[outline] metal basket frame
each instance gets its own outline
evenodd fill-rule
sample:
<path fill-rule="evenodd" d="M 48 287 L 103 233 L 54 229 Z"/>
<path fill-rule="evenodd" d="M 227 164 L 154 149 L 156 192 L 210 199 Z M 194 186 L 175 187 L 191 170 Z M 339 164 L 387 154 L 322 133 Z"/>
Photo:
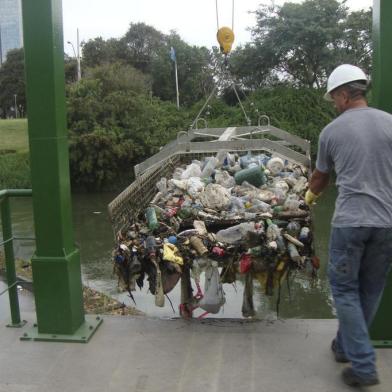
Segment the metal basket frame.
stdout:
<path fill-rule="evenodd" d="M 159 152 L 141 163 L 135 166 L 135 180 L 108 205 L 109 214 L 115 235 L 120 231 L 128 228 L 144 210 L 157 192 L 156 183 L 163 177 L 170 177 L 177 166 L 187 163 L 195 159 L 201 159 L 223 150 L 233 153 L 244 154 L 248 152 L 265 152 L 304 166 L 309 169 L 311 164 L 310 151 L 310 141 L 306 140 L 281 129 L 271 126 L 267 116 L 260 116 L 258 126 L 248 126 L 224 128 L 207 128 L 207 124 L 204 119 L 205 129 L 191 129 L 187 132 L 180 131 L 176 140 L 161 148 Z M 261 125 L 261 120 L 267 120 L 267 125 Z"/>

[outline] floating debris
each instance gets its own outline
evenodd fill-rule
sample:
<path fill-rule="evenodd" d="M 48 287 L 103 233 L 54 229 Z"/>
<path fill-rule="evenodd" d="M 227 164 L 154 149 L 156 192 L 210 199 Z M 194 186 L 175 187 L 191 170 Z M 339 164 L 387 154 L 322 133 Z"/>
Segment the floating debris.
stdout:
<path fill-rule="evenodd" d="M 274 289 L 280 287 L 282 280 L 287 278 L 290 269 L 303 270 L 315 278 L 318 265 L 313 256 L 310 210 L 304 203 L 304 194 L 308 186 L 306 167 L 264 154 L 239 156 L 221 150 L 216 156 L 206 157 L 203 161 L 193 160 L 190 164 L 175 168 L 171 178 L 162 177 L 156 184 L 157 192 L 143 213 L 117 234 L 118 246 L 113 250 L 114 269 L 119 279 L 119 284 L 131 294 L 138 286 L 141 290 L 147 278 L 149 290 L 155 297 L 156 306 L 163 306 L 166 294 L 172 290 L 181 278 L 182 301 L 179 312 L 185 317 L 191 317 L 193 309 L 199 307 L 210 313 L 217 313 L 225 301 L 222 283 L 234 283 L 238 274 L 245 275 L 245 290 L 242 310 L 244 317 L 253 317 L 255 313 L 253 305 L 253 281 L 259 281 L 265 295 L 273 295 Z M 206 276 L 204 294 L 200 286 L 200 275 L 203 271 Z"/>

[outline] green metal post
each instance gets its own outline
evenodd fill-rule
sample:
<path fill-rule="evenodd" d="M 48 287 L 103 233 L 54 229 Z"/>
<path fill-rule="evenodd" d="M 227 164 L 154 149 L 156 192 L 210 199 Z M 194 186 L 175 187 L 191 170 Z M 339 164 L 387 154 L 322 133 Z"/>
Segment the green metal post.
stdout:
<path fill-rule="evenodd" d="M 16 280 L 15 260 L 14 255 L 12 236 L 12 230 L 10 208 L 10 203 L 8 197 L 4 197 L 0 202 L 1 206 L 1 214 L 3 238 L 4 244 L 4 248 L 6 271 L 7 283 L 9 290 L 8 289 L 11 314 L 11 319 L 12 323 L 7 326 L 11 327 L 21 327 L 26 323 L 21 322 Z"/>
<path fill-rule="evenodd" d="M 382 110 L 392 113 L 392 76 L 391 72 L 392 66 L 392 2 L 389 0 L 374 0 L 373 7 L 373 45 L 374 49 L 373 60 L 373 73 L 372 77 L 373 89 L 373 99 L 372 105 Z M 370 331 L 371 336 L 376 347 L 392 347 L 392 272 L 390 274 L 378 312 L 372 325 Z"/>
<path fill-rule="evenodd" d="M 79 330 L 86 325 L 83 304 L 80 259 L 79 251 L 75 248 L 72 226 L 71 202 L 69 170 L 68 142 L 66 124 L 63 37 L 62 26 L 62 0 L 23 0 L 23 26 L 27 89 L 28 122 L 32 185 L 33 189 L 33 204 L 36 240 L 36 252 L 32 259 L 33 279 L 38 327 L 37 331 L 23 337 L 38 340 L 55 339 L 62 334 L 61 340 L 67 340 L 64 336 L 77 335 Z M 86 333 L 82 331 L 80 341 L 87 341 Z M 90 325 L 87 330 L 94 328 Z"/>

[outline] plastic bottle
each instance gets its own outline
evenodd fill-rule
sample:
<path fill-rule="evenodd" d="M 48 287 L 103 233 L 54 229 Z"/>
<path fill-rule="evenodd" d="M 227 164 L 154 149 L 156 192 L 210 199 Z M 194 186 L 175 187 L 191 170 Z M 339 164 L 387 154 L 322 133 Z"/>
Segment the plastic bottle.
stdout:
<path fill-rule="evenodd" d="M 217 162 L 217 166 L 220 167 L 224 165 L 225 160 L 227 156 L 227 152 L 224 150 L 219 150 L 217 153 L 216 158 Z"/>
<path fill-rule="evenodd" d="M 258 187 L 265 184 L 266 182 L 266 177 L 264 173 L 264 168 L 261 166 L 255 166 L 257 167 L 247 168 L 249 169 L 244 169 L 236 173 L 234 177 L 237 184 L 240 185 L 245 181 L 257 187 Z"/>
<path fill-rule="evenodd" d="M 207 178 L 211 176 L 215 169 L 218 163 L 218 160 L 214 157 L 210 157 L 207 162 L 202 171 L 201 176 L 203 178 Z"/>
<path fill-rule="evenodd" d="M 285 243 L 281 234 L 281 229 L 274 223 L 269 219 L 266 220 L 268 227 L 266 233 L 267 239 L 270 241 L 276 241 L 279 251 L 285 251 L 286 249 Z"/>
<path fill-rule="evenodd" d="M 291 260 L 300 265 L 302 262 L 301 256 L 299 254 L 297 249 L 295 245 L 291 243 L 288 243 L 287 247 Z"/>
<path fill-rule="evenodd" d="M 250 150 L 247 154 L 239 158 L 239 162 L 242 169 L 248 168 L 248 167 L 252 160 L 252 156 L 250 152 Z"/>
<path fill-rule="evenodd" d="M 221 230 L 216 233 L 216 237 L 217 241 L 230 244 L 236 244 L 245 238 L 247 231 L 255 231 L 254 223 L 250 222 L 249 223 L 245 222 L 228 228 L 223 230 Z"/>
<path fill-rule="evenodd" d="M 151 207 L 148 207 L 146 210 L 146 217 L 149 229 L 152 230 L 158 229 L 159 225 L 156 214 L 155 208 Z"/>
<path fill-rule="evenodd" d="M 189 240 L 192 247 L 195 249 L 199 256 L 202 256 L 209 252 L 208 251 L 208 250 L 201 239 L 200 238 L 196 236 L 192 236 Z"/>
<path fill-rule="evenodd" d="M 295 238 L 297 238 L 300 232 L 300 225 L 297 223 L 299 222 L 291 221 L 287 226 L 286 230 L 288 234 Z"/>
<path fill-rule="evenodd" d="M 300 241 L 305 243 L 309 240 L 310 230 L 308 227 L 304 226 L 301 230 L 299 235 L 299 239 Z"/>
<path fill-rule="evenodd" d="M 245 210 L 244 203 L 241 198 L 235 196 L 231 196 L 230 199 L 231 203 L 230 208 L 231 212 L 244 212 Z"/>
<path fill-rule="evenodd" d="M 259 213 L 270 212 L 271 208 L 271 206 L 267 203 L 264 202 L 257 199 L 252 199 L 251 206 L 248 208 L 247 209 L 248 212 Z"/>
<path fill-rule="evenodd" d="M 148 236 L 146 239 L 145 243 L 145 247 L 147 251 L 147 253 L 151 254 L 155 254 L 156 250 L 156 242 L 154 237 L 152 236 Z"/>

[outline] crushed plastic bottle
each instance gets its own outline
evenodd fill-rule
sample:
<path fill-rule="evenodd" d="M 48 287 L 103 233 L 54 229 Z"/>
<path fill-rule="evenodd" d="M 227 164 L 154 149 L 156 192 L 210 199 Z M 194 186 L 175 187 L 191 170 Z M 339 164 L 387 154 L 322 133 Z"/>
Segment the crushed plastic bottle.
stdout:
<path fill-rule="evenodd" d="M 221 230 L 216 233 L 216 237 L 217 241 L 229 244 L 236 244 L 240 242 L 245 239 L 247 232 L 256 232 L 255 226 L 254 222 L 245 222 L 228 228 L 223 230 Z"/>

